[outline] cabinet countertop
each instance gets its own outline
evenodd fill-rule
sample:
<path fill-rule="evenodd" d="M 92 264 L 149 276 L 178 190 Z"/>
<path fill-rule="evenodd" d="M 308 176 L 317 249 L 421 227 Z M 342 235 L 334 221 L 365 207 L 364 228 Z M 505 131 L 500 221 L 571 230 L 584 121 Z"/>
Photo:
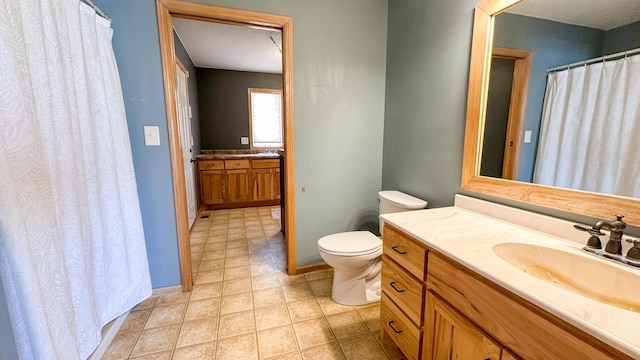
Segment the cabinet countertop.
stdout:
<path fill-rule="evenodd" d="M 223 154 L 203 154 L 196 156 L 196 160 L 215 160 L 238 159 L 278 159 L 281 157 L 276 153 L 225 153 Z"/>
<path fill-rule="evenodd" d="M 494 245 L 507 242 L 535 244 L 573 252 L 580 251 L 582 245 L 458 207 L 441 208 L 380 215 L 381 219 L 402 230 L 427 246 L 501 286 L 593 336 L 635 358 L 640 358 L 640 313 L 612 306 L 589 298 L 546 282 L 517 269 L 497 256 L 492 249 Z M 629 269 L 621 265 L 611 264 L 620 267 L 622 271 L 640 273 L 640 269 Z M 561 226 L 571 227 L 571 223 L 567 222 Z"/>

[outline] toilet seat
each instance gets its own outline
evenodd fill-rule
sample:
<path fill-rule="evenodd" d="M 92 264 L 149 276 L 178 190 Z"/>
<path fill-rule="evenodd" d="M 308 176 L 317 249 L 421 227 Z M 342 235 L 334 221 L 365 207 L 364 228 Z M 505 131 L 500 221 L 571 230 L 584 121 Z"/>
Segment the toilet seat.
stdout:
<path fill-rule="evenodd" d="M 381 251 L 382 245 L 382 241 L 369 231 L 352 231 L 328 235 L 318 240 L 318 245 L 319 249 L 329 254 L 344 256 L 358 256 L 367 255 Z"/>

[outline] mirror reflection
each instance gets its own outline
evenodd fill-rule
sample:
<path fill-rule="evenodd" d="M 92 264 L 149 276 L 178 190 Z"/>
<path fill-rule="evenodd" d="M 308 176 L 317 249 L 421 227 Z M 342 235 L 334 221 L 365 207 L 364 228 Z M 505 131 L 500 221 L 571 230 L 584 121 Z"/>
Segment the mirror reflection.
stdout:
<path fill-rule="evenodd" d="M 623 196 L 640 197 L 640 168 L 635 160 L 640 158 L 640 141 L 633 134 L 640 134 L 640 59 L 637 50 L 640 46 L 640 5 L 621 2 L 610 2 L 621 8 L 603 9 L 586 9 L 589 16 L 576 16 L 575 11 L 564 11 L 556 1 L 546 5 L 537 0 L 519 4 L 507 12 L 496 15 L 494 43 L 480 175 Z M 573 19 L 558 19 L 565 13 L 574 15 Z M 610 12 L 624 11 L 624 16 Z"/>

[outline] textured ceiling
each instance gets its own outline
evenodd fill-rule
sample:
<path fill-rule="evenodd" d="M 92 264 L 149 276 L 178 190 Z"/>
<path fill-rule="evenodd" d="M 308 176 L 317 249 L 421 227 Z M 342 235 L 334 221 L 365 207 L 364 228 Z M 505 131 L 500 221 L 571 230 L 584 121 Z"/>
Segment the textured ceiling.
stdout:
<path fill-rule="evenodd" d="M 273 73 L 282 73 L 282 56 L 278 48 L 282 48 L 281 32 L 234 25 L 224 24 L 179 18 L 172 18 L 173 26 L 190 57 L 196 67 L 206 68 Z M 269 37 L 271 35 L 277 44 L 277 47 Z"/>
<path fill-rule="evenodd" d="M 570 24 L 583 26 L 605 30 L 610 30 L 617 27 L 638 21 L 640 21 L 640 0 L 527 0 L 509 9 L 508 13 L 511 13 L 556 21 Z"/>

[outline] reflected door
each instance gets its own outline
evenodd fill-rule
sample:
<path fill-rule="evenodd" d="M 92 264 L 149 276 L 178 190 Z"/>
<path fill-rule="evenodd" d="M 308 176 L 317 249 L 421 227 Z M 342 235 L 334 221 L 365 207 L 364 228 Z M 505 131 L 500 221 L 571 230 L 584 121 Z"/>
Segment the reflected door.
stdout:
<path fill-rule="evenodd" d="M 187 82 L 188 80 L 188 72 L 178 59 L 176 63 L 177 83 L 177 109 L 179 124 L 180 147 L 182 152 L 184 166 L 186 191 L 187 199 L 189 228 L 193 225 L 196 217 L 196 203 L 193 161 L 192 157 L 193 153 L 193 142 L 191 130 L 191 121 Z"/>

